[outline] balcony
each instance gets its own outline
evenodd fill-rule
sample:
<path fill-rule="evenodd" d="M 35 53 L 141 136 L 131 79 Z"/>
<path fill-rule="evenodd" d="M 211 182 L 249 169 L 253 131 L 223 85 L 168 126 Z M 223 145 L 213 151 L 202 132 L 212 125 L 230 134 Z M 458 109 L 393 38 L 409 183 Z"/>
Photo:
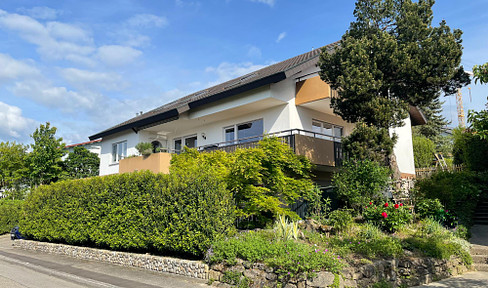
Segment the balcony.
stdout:
<path fill-rule="evenodd" d="M 169 173 L 169 169 L 171 157 L 170 153 L 162 153 L 157 153 L 151 154 L 147 156 L 141 156 L 131 157 L 125 158 L 119 161 L 119 174 L 133 172 L 138 171 L 147 170 L 151 171 L 155 173 Z"/>
<path fill-rule="evenodd" d="M 275 133 L 267 134 L 268 137 L 276 137 L 286 144 L 298 155 L 306 156 L 313 164 L 322 166 L 337 167 L 341 166 L 343 156 L 341 143 L 339 138 L 328 135 L 315 132 L 297 129 L 293 129 Z M 233 152 L 237 149 L 254 148 L 258 146 L 258 142 L 265 136 L 252 137 L 246 138 L 203 146 L 198 147 L 198 150 L 204 152 L 216 151 L 217 150 L 229 152 Z"/>

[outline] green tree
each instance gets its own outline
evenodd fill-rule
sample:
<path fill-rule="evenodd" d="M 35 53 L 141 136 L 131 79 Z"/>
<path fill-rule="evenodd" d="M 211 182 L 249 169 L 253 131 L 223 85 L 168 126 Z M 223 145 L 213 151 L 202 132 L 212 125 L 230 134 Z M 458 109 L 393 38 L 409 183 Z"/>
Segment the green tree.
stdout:
<path fill-rule="evenodd" d="M 362 160 L 360 161 L 346 161 L 340 171 L 341 172 L 334 174 L 333 181 L 338 198 L 344 202 L 347 207 L 360 211 L 371 201 L 379 200 L 385 198 L 382 193 L 386 190 L 389 182 L 390 170 L 386 167 L 380 166 L 377 162 L 369 160 Z"/>
<path fill-rule="evenodd" d="M 352 133 L 348 136 L 343 138 L 342 142 L 343 144 L 344 150 L 348 158 L 359 160 L 369 159 L 387 166 L 389 162 L 388 156 L 392 154 L 394 145 L 396 140 L 396 136 L 390 138 L 388 129 L 384 128 L 379 128 L 363 123 L 357 123 Z"/>
<path fill-rule="evenodd" d="M 15 199 L 23 199 L 23 185 L 26 184 L 25 173 L 26 170 L 25 161 L 27 153 L 27 147 L 22 144 L 13 142 L 0 142 L 0 190 L 4 190 L 8 198 Z"/>
<path fill-rule="evenodd" d="M 466 129 L 457 128 L 453 130 L 454 141 L 453 154 L 454 159 L 454 164 L 464 164 L 469 170 L 474 171 L 488 171 L 488 161 L 486 161 L 486 155 L 488 155 L 488 140 L 478 137 Z"/>
<path fill-rule="evenodd" d="M 77 179 L 98 176 L 99 172 L 99 167 L 100 159 L 97 154 L 90 152 L 86 148 L 82 147 L 74 147 L 74 150 L 68 154 L 68 156 L 64 162 L 64 169 L 67 173 L 67 177 L 71 179 Z"/>
<path fill-rule="evenodd" d="M 426 125 L 421 125 L 413 127 L 413 132 L 417 135 L 425 136 L 436 143 L 436 141 L 441 134 L 446 131 L 446 127 L 450 122 L 442 116 L 442 105 L 445 103 L 439 99 L 441 98 L 435 98 L 429 103 L 425 105 L 420 105 L 419 107 L 423 113 L 427 121 Z"/>
<path fill-rule="evenodd" d="M 361 122 L 383 129 L 403 125 L 403 121 L 408 115 L 408 105 L 424 106 L 434 102 L 443 91 L 446 95 L 454 94 L 457 89 L 469 83 L 469 77 L 460 65 L 462 52 L 461 37 L 462 33 L 459 29 L 451 30 L 444 20 L 436 27 L 432 26 L 434 0 L 357 0 L 354 12 L 356 19 L 345 33 L 334 51 L 322 50 L 319 62 L 321 79 L 328 83 L 339 92 L 337 97 L 331 99 L 331 108 L 347 122 Z"/>
<path fill-rule="evenodd" d="M 30 177 L 34 184 L 37 185 L 48 184 L 57 180 L 61 176 L 62 170 L 62 162 L 61 158 L 66 153 L 63 149 L 65 145 L 62 141 L 62 138 L 56 138 L 57 127 L 50 127 L 50 123 L 47 121 L 45 125 L 41 124 L 31 136 L 34 140 L 34 144 L 31 144 L 32 151 L 27 158 L 29 167 L 29 171 Z"/>
<path fill-rule="evenodd" d="M 488 83 L 488 63 L 484 63 L 486 64 L 479 65 L 475 65 L 473 68 L 473 72 L 476 84 L 478 81 L 482 84 Z"/>
<path fill-rule="evenodd" d="M 422 136 L 414 136 L 412 140 L 413 144 L 414 160 L 415 166 L 416 168 L 429 167 L 431 166 L 433 161 L 435 150 L 435 145 L 433 141 L 426 137 Z"/>

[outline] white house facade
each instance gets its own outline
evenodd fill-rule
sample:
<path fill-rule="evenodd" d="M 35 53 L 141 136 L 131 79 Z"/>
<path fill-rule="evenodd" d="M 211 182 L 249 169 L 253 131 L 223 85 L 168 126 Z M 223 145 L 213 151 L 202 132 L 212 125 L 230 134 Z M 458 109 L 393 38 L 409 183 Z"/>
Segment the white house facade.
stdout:
<path fill-rule="evenodd" d="M 352 132 L 354 124 L 345 122 L 330 109 L 330 100 L 336 92 L 320 79 L 317 65 L 321 49 L 316 49 L 309 52 L 201 91 L 192 94 L 138 116 L 97 134 L 90 136 L 90 141 L 101 139 L 100 168 L 100 175 L 119 173 L 119 162 L 126 157 L 139 154 L 135 148 L 138 142 L 150 142 L 164 152 L 179 153 L 183 146 L 194 147 L 201 151 L 211 151 L 216 149 L 231 150 L 240 147 L 250 147 L 265 134 L 280 137 L 298 154 L 309 157 L 317 168 L 318 181 L 327 182 L 332 172 L 336 171 L 342 157 L 341 137 L 346 136 Z M 391 130 L 400 137 L 394 150 L 400 171 L 404 177 L 415 176 L 411 130 L 411 124 L 421 124 L 425 119 L 417 109 L 411 107 L 411 117 L 405 120 L 405 126 Z M 324 48 L 330 50 L 334 49 L 334 43 Z"/>

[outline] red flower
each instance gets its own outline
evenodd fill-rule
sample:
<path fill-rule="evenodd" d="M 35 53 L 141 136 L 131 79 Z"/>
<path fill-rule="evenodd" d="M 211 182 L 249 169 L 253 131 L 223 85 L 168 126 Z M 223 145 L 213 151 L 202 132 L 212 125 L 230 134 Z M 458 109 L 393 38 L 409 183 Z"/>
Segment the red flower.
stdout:
<path fill-rule="evenodd" d="M 369 205 L 372 205 L 372 202 L 369 202 Z"/>
<path fill-rule="evenodd" d="M 403 203 L 400 203 L 400 206 L 403 206 Z"/>
<path fill-rule="evenodd" d="M 383 212 L 381 213 L 382 217 L 386 219 L 388 216 L 386 212 Z"/>
<path fill-rule="evenodd" d="M 389 205 L 390 204 L 386 203 L 385 202 L 384 207 L 388 207 Z"/>
<path fill-rule="evenodd" d="M 399 207 L 399 204 L 395 204 L 394 207 L 396 209 L 400 208 Z"/>

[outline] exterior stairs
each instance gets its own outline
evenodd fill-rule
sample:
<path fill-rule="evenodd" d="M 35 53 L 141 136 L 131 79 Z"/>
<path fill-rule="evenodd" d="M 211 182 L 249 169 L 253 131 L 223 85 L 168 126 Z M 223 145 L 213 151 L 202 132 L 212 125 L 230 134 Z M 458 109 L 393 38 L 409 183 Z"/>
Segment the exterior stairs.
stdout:
<path fill-rule="evenodd" d="M 488 246 L 479 245 L 473 244 L 471 250 L 471 255 L 473 259 L 473 262 L 472 269 L 478 271 L 488 272 Z"/>
<path fill-rule="evenodd" d="M 480 201 L 476 209 L 475 214 L 473 219 L 475 225 L 488 225 L 488 200 L 484 200 Z"/>

